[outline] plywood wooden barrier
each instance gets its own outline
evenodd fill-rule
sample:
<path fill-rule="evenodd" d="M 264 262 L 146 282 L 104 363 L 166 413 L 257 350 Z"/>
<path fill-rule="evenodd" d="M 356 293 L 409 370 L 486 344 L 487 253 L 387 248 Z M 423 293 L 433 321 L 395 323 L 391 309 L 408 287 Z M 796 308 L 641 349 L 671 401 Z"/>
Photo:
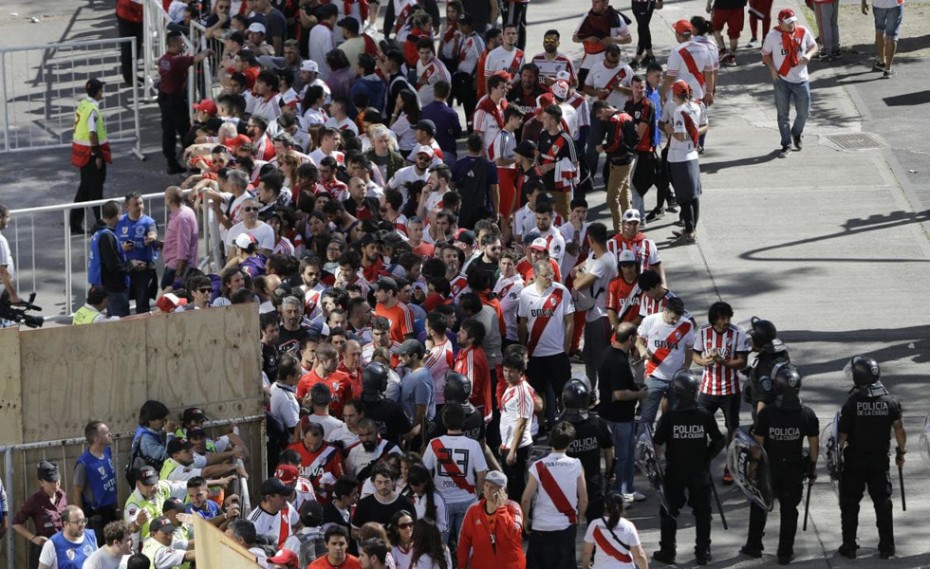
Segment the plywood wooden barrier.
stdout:
<path fill-rule="evenodd" d="M 20 372 L 20 343 L 18 330 L 12 328 L 0 329 L 0 443 L 11 444 L 17 444 L 22 442 L 22 396 Z"/>
<path fill-rule="evenodd" d="M 199 516 L 194 515 L 190 517 L 194 527 L 195 542 L 196 566 L 206 568 L 239 569 L 256 569 L 261 567 L 255 562 L 255 555 L 251 554 L 223 532 Z"/>

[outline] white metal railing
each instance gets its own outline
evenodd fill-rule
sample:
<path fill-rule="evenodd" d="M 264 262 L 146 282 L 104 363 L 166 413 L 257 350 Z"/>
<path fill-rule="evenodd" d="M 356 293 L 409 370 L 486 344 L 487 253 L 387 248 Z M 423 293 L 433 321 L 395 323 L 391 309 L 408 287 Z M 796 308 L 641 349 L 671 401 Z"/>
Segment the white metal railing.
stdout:
<path fill-rule="evenodd" d="M 47 317 L 72 315 L 76 306 L 81 306 L 90 287 L 86 277 L 90 250 L 90 236 L 71 237 L 69 217 L 73 209 L 99 207 L 112 199 L 122 202 L 122 197 L 12 210 L 10 223 L 4 234 L 10 243 L 14 259 L 16 288 L 19 293 L 39 292 L 35 303 L 43 307 L 43 315 Z M 200 211 L 200 267 L 205 270 L 220 266 L 213 257 L 215 247 L 210 246 L 219 240 L 216 224 L 210 222 L 209 208 L 206 204 Z M 159 221 L 159 233 L 164 236 L 169 210 L 165 207 L 163 192 L 142 195 L 147 215 Z M 93 225 L 94 213 L 89 213 L 87 226 Z M 22 283 L 31 284 L 31 290 L 25 290 Z M 54 229 L 60 219 L 62 223 L 61 230 Z M 62 246 L 58 246 L 58 239 L 63 239 Z"/>
<path fill-rule="evenodd" d="M 132 153 L 142 160 L 139 109 L 140 100 L 137 85 L 125 86 L 120 70 L 120 47 L 128 42 L 135 58 L 136 48 L 133 38 L 109 39 L 77 41 L 9 47 L 0 47 L 0 77 L 3 103 L 2 120 L 2 152 L 8 152 L 67 147 L 71 145 L 76 105 L 86 96 L 85 85 L 88 79 L 97 78 L 105 84 L 104 99 L 100 104 L 100 111 L 107 125 L 110 143 L 133 143 Z"/>

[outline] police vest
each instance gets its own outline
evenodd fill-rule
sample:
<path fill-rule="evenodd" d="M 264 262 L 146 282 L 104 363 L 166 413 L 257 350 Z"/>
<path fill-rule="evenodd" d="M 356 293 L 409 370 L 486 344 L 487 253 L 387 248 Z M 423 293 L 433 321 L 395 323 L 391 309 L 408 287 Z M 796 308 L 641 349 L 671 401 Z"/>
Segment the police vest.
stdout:
<path fill-rule="evenodd" d="M 94 531 L 89 529 L 85 529 L 82 543 L 74 543 L 65 538 L 63 532 L 57 532 L 50 539 L 55 549 L 57 564 L 57 569 L 82 569 L 85 560 L 97 550 L 96 537 Z"/>
<path fill-rule="evenodd" d="M 152 538 L 148 538 L 143 542 L 142 552 L 151 562 L 151 568 L 156 568 L 155 561 L 158 552 L 162 549 L 168 549 L 169 547 L 164 545 Z M 190 564 L 181 564 L 183 565 L 172 567 L 174 569 Z"/>
<path fill-rule="evenodd" d="M 159 478 L 162 480 L 170 480 L 170 474 L 179 467 L 183 469 L 185 467 L 175 460 L 169 457 L 164 462 L 162 467 L 160 471 Z"/>
<path fill-rule="evenodd" d="M 101 313 L 92 307 L 87 306 L 85 305 L 78 309 L 73 316 L 72 325 L 81 325 L 92 324 L 94 321 Z"/>
<path fill-rule="evenodd" d="M 170 490 L 168 484 L 160 481 L 154 497 L 151 501 L 145 499 L 136 491 L 132 492 L 126 502 L 124 508 L 128 513 L 130 518 L 134 519 L 139 510 L 144 510 L 149 513 L 148 520 L 140 526 L 140 540 L 143 540 L 149 536 L 149 527 L 151 520 L 161 516 L 164 503 L 170 496 Z"/>
<path fill-rule="evenodd" d="M 78 104 L 75 114 L 75 120 L 73 132 L 71 164 L 76 167 L 83 167 L 90 161 L 93 149 L 90 137 L 91 131 L 88 127 L 87 120 L 91 113 L 96 113 L 95 130 L 99 149 L 105 162 L 109 163 L 112 161 L 110 148 L 107 137 L 107 131 L 96 101 L 89 97 L 84 99 Z"/>
<path fill-rule="evenodd" d="M 104 452 L 104 458 L 97 458 L 88 450 L 78 457 L 77 462 L 83 465 L 85 474 L 85 488 L 89 487 L 93 501 L 83 504 L 94 510 L 117 504 L 117 483 L 115 470 L 112 460 L 111 448 L 107 448 Z M 79 315 L 75 314 L 75 324 Z M 81 323 L 88 323 L 93 320 L 89 320 Z"/>

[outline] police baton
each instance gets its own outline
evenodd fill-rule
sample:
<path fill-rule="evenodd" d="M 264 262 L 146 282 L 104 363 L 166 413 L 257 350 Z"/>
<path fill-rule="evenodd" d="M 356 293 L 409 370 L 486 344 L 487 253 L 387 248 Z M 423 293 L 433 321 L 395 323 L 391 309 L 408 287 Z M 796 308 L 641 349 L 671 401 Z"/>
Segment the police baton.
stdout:
<path fill-rule="evenodd" d="M 808 482 L 806 495 L 804 517 L 803 527 L 803 531 L 807 531 L 807 527 L 809 514 L 809 507 L 811 494 L 811 490 L 813 482 L 813 478 L 808 478 Z"/>
<path fill-rule="evenodd" d="M 899 461 L 898 465 L 899 479 L 899 483 L 901 495 L 902 507 L 902 511 L 906 511 L 906 505 L 905 490 L 903 474 L 903 466 Z M 901 450 L 899 446 L 896 450 L 896 463 L 898 458 L 902 457 L 904 453 Z"/>
<path fill-rule="evenodd" d="M 712 491 L 716 504 L 718 512 L 721 518 L 722 524 L 725 530 L 728 530 L 728 525 L 725 516 L 723 512 L 722 507 L 716 487 L 712 477 L 708 469 L 708 475 L 711 483 L 711 487 Z"/>

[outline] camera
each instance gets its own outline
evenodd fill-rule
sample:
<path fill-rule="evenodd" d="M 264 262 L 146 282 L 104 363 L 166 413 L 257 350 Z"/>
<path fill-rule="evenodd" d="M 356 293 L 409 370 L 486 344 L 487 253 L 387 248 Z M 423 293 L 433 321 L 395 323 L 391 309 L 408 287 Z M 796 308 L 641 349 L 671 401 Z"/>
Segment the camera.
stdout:
<path fill-rule="evenodd" d="M 31 293 L 28 301 L 22 301 L 15 307 L 11 304 L 8 292 L 4 291 L 0 296 L 0 320 L 8 320 L 16 323 L 20 323 L 32 328 L 38 328 L 43 326 L 45 319 L 41 316 L 31 315 L 26 312 L 30 311 L 40 311 L 43 309 L 33 303 L 37 294 Z"/>

